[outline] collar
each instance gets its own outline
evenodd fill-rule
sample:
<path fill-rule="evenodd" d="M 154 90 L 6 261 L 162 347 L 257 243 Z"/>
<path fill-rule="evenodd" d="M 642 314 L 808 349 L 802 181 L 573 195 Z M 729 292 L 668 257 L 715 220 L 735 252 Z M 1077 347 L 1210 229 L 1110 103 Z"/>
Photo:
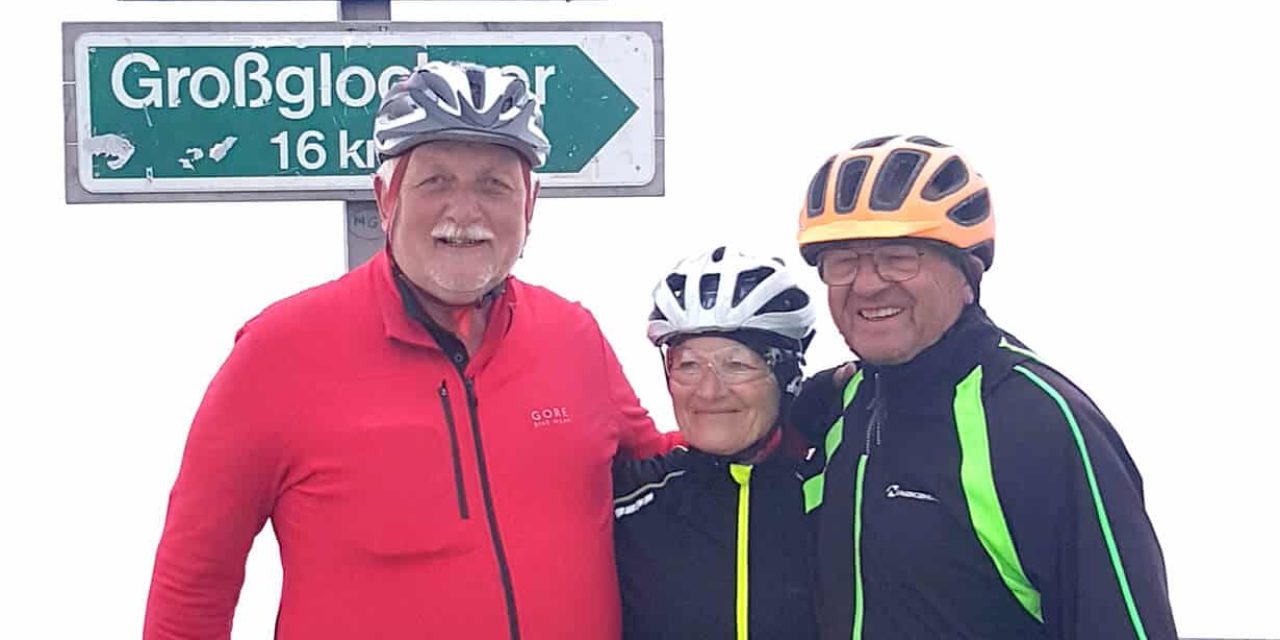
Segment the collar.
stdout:
<path fill-rule="evenodd" d="M 791 466 L 803 460 L 808 452 L 809 445 L 799 433 L 786 426 L 779 424 L 772 428 L 769 433 L 743 451 L 730 455 L 717 455 L 686 446 L 690 470 L 707 472 L 716 469 L 727 469 L 730 464 L 761 466 L 772 466 L 776 464 Z"/>
<path fill-rule="evenodd" d="M 992 322 L 979 304 L 975 303 L 965 307 L 956 321 L 940 338 L 910 361 L 895 365 L 877 365 L 867 364 L 864 368 L 868 375 L 875 374 L 881 379 L 889 382 L 896 388 L 904 387 L 915 389 L 932 385 L 954 386 L 955 382 L 967 374 L 980 359 L 981 353 L 997 344 L 1002 333 Z"/>
<path fill-rule="evenodd" d="M 384 247 L 369 263 L 375 282 L 375 295 L 382 317 L 385 336 L 389 339 L 416 346 L 445 352 L 448 341 L 458 342 L 457 338 L 430 319 L 406 285 L 402 287 L 396 274 L 397 270 Z M 479 351 L 469 358 L 473 361 L 485 360 L 511 328 L 518 297 L 518 281 L 509 276 L 499 287 L 500 291 L 488 310 L 489 317 Z"/>

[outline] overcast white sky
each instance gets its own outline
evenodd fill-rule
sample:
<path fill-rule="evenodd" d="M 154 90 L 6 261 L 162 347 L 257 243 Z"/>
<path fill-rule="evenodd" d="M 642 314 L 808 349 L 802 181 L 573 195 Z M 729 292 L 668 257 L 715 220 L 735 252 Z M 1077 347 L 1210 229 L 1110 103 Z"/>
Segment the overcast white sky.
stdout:
<path fill-rule="evenodd" d="M 946 3 L 785 2 L 748 10 L 740 4 L 658 0 L 590 0 L 570 2 L 396 2 L 396 20 L 661 20 L 665 30 L 666 194 L 664 198 L 543 200 L 519 275 L 583 302 L 596 313 L 645 403 L 667 429 L 674 426 L 657 359 L 643 336 L 651 286 L 678 257 L 727 241 L 780 255 L 801 266 L 793 241 L 796 213 L 810 175 L 829 153 L 865 138 L 901 131 L 926 134 L 961 146 L 991 183 L 1000 228 L 997 257 L 983 294 L 992 316 L 1084 387 L 1115 423 L 1144 475 L 1148 504 L 1164 547 L 1179 628 L 1186 637 L 1280 638 L 1277 451 L 1272 364 L 1277 362 L 1274 238 L 1280 230 L 1275 153 L 1280 137 L 1275 81 L 1280 40 L 1257 2 L 1177 3 Z M 91 205 L 63 204 L 62 21 L 328 21 L 336 17 L 337 2 L 140 2 L 65 0 L 25 3 L 3 39 L 6 209 L 0 265 L 0 541 L 1 638 L 125 638 L 139 633 L 154 552 L 191 415 L 239 326 L 269 302 L 344 272 L 343 206 L 332 202 Z M 269 637 L 279 591 L 278 558 L 268 531 L 255 546 L 236 624 L 236 638 Z M 849 354 L 824 315 L 810 370 L 840 362 Z M 821 297 L 816 278 L 805 270 L 805 282 Z"/>

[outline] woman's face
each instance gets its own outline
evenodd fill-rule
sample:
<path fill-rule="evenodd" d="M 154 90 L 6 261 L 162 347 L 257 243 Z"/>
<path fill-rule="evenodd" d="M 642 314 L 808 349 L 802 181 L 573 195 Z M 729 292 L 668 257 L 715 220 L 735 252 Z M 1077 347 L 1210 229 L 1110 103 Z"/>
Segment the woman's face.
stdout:
<path fill-rule="evenodd" d="M 677 422 L 685 440 L 693 447 L 705 452 L 720 455 L 730 455 L 745 449 L 767 434 L 776 421 L 779 407 L 780 390 L 764 359 L 756 352 L 739 342 L 724 337 L 693 337 L 668 350 L 667 361 L 669 388 Z"/>

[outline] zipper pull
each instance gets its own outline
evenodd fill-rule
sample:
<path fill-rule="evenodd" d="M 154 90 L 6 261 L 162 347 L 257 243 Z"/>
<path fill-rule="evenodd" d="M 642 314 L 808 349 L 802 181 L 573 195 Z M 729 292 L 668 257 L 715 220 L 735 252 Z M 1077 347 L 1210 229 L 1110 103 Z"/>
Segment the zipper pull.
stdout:
<path fill-rule="evenodd" d="M 467 394 L 468 401 L 472 410 L 478 409 L 478 399 L 475 393 L 473 379 L 467 376 L 464 380 L 464 384 Z"/>
<path fill-rule="evenodd" d="M 873 397 L 869 404 L 870 415 L 865 432 L 864 453 L 870 454 L 872 442 L 872 432 L 875 427 L 878 413 L 877 408 L 878 399 Z"/>
<path fill-rule="evenodd" d="M 873 374 L 873 395 L 869 405 L 870 416 L 866 430 L 865 447 L 865 453 L 870 454 L 872 446 L 872 434 L 874 430 L 874 441 L 876 446 L 881 446 L 881 430 L 885 411 L 884 402 L 881 396 L 881 385 L 878 372 Z"/>

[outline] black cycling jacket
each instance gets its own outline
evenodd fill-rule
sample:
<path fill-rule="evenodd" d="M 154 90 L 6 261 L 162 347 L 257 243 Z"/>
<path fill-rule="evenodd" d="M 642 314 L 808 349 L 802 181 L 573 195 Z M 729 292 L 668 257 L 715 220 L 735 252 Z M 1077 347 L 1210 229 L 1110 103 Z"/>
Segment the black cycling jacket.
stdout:
<path fill-rule="evenodd" d="M 813 598 L 812 531 L 804 514 L 800 455 L 786 444 L 765 461 L 752 465 L 734 463 L 695 451 L 680 449 L 656 459 L 615 462 L 615 538 L 623 605 L 624 638 L 750 639 L 804 639 L 817 637 Z"/>
<path fill-rule="evenodd" d="M 840 394 L 833 390 L 830 371 L 810 379 L 791 418 L 826 454 L 825 472 L 806 483 L 806 505 L 818 519 L 818 607 L 823 639 L 1039 638 L 1097 640 L 1128 638 L 1176 639 L 1168 597 L 1162 552 L 1144 507 L 1141 477 L 1118 434 L 1091 400 L 1069 380 L 1042 362 L 1020 342 L 991 323 L 981 308 L 972 304 L 941 340 L 902 366 L 863 366 Z"/>

